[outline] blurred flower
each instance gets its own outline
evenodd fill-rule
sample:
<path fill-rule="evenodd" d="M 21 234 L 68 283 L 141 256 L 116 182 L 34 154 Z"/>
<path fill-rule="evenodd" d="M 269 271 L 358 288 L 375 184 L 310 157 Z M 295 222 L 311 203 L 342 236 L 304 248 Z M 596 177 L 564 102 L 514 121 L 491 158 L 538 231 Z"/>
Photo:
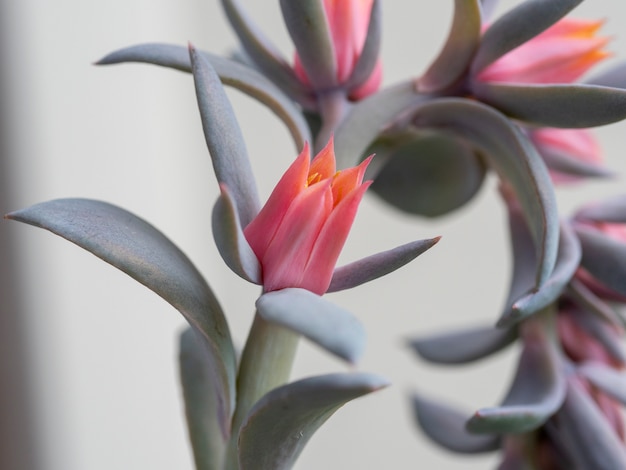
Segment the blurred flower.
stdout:
<path fill-rule="evenodd" d="M 323 0 L 324 8 L 331 36 L 336 64 L 336 80 L 338 84 L 346 83 L 350 78 L 362 53 L 368 30 L 373 0 Z M 379 59 L 365 82 L 350 90 L 350 98 L 354 100 L 361 99 L 377 91 L 380 86 L 382 78 L 382 67 Z M 310 81 L 296 51 L 294 66 L 295 73 L 303 83 L 310 85 Z"/>
<path fill-rule="evenodd" d="M 356 167 L 336 171 L 332 138 L 325 148 L 311 161 L 308 145 L 284 174 L 258 215 L 244 230 L 245 236 L 262 266 L 263 286 L 266 292 L 289 287 L 301 287 L 321 296 L 328 289 L 338 257 L 347 237 L 363 194 L 371 182 L 362 182 L 364 174 L 371 157 Z"/>
<path fill-rule="evenodd" d="M 478 80 L 493 82 L 506 82 L 535 84 L 558 83 L 570 83 L 575 81 L 594 65 L 610 55 L 604 48 L 609 38 L 595 36 L 597 31 L 602 25 L 603 21 L 596 21 L 564 18 L 543 32 L 513 50 L 485 68 L 478 76 Z"/>

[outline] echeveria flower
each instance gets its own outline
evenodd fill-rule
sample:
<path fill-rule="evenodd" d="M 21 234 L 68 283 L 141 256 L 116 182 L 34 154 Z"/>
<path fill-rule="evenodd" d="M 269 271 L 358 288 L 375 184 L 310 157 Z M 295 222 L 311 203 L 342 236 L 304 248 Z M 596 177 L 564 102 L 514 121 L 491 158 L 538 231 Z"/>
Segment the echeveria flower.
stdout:
<path fill-rule="evenodd" d="M 362 182 L 364 174 L 371 157 L 355 167 L 337 172 L 332 140 L 311 162 L 308 144 L 285 173 L 256 218 L 245 228 L 244 233 L 262 267 L 263 285 L 266 292 L 292 287 L 300 287 L 320 295 L 328 290 L 338 257 L 347 237 L 363 194 L 371 182 Z"/>
<path fill-rule="evenodd" d="M 609 38 L 595 36 L 603 21 L 596 21 L 564 18 L 543 32 L 514 49 L 485 68 L 478 76 L 478 80 L 493 82 L 507 82 L 537 84 L 546 83 L 570 83 L 575 81 L 596 64 L 610 54 L 604 48 Z"/>
<path fill-rule="evenodd" d="M 345 84 L 351 77 L 359 60 L 365 44 L 369 26 L 373 0 L 324 0 L 323 5 L 332 43 L 336 67 L 336 85 Z M 361 99 L 377 91 L 380 86 L 382 78 L 382 67 L 379 59 L 366 80 L 355 88 L 349 90 L 350 98 L 356 100 Z M 310 87 L 310 80 L 297 52 L 296 51 L 294 66 L 294 70 L 301 81 Z"/>

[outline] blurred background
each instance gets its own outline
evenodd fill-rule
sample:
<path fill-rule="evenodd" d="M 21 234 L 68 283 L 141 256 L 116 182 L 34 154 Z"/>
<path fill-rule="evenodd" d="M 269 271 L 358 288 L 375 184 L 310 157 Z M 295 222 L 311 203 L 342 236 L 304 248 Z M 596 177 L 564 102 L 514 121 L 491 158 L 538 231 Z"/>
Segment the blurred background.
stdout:
<path fill-rule="evenodd" d="M 154 224 L 182 248 L 206 277 L 222 303 L 238 346 L 244 342 L 259 291 L 227 270 L 216 251 L 210 228 L 210 213 L 218 191 L 202 133 L 191 75 L 147 65 L 92 66 L 93 62 L 114 49 L 145 42 L 192 43 L 214 53 L 232 53 L 237 43 L 216 0 L 128 0 L 124 2 L 99 2 L 87 0 L 0 0 L 0 208 L 3 213 L 54 198 L 77 196 L 104 200 L 123 206 Z M 18 470 L 192 469 L 177 372 L 177 338 L 185 323 L 177 312 L 153 293 L 91 255 L 46 232 L 2 220 L 0 238 L 0 469 Z M 400 271 L 363 287 L 328 296 L 361 318 L 369 333 L 367 353 L 358 369 L 387 375 L 394 386 L 346 405 L 314 436 L 295 467 L 304 470 L 327 468 L 393 468 L 482 469 L 494 467 L 497 456 L 462 457 L 446 453 L 429 442 L 414 425 L 409 397 L 415 390 L 447 400 L 469 411 L 498 403 L 506 389 L 518 351 L 515 347 L 477 364 L 460 368 L 433 367 L 415 358 L 405 344 L 408 338 L 453 326 L 495 322 L 505 299 L 510 267 L 505 214 L 495 192 L 496 180 L 492 177 L 469 206 L 438 220 L 405 217 L 372 195 L 366 197 L 340 263 L 416 239 L 443 235 L 437 246 Z M 383 60 L 386 85 L 420 74 L 438 51 L 450 24 L 453 2 L 384 2 Z M 282 124 L 261 105 L 229 89 L 264 199 L 297 152 Z M 617 56 L 626 54 L 626 3 L 588 0 L 572 16 L 607 19 L 604 32 L 613 38 L 609 49 Z M 246 1 L 247 8 L 288 57 L 294 54 L 276 1 Z M 624 191 L 623 179 L 558 189 L 560 209 L 566 215 L 583 202 Z M 293 378 L 347 369 L 345 365 L 303 340 Z M 626 169 L 623 141 L 626 123 L 597 129 L 609 166 L 622 174 Z M 501 11 L 515 3 L 503 1 Z"/>

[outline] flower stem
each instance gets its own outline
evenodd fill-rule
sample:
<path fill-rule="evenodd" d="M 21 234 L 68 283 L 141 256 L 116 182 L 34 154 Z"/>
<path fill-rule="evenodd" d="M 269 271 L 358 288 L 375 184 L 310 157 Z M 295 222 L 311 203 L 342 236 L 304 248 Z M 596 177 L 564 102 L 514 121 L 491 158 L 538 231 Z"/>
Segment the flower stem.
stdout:
<path fill-rule="evenodd" d="M 281 326 L 268 322 L 257 314 L 255 318 L 243 351 L 239 368 L 237 383 L 237 401 L 232 423 L 232 430 L 227 452 L 225 470 L 238 470 L 238 454 L 237 449 L 239 430 L 253 405 L 264 395 L 271 390 L 286 383 L 289 378 L 298 343 L 299 335 Z"/>
<path fill-rule="evenodd" d="M 329 140 L 345 116 L 351 105 L 342 91 L 336 91 L 334 92 L 329 92 L 318 97 L 318 103 L 319 111 L 322 122 L 319 132 L 315 138 L 315 142 L 314 149 L 316 153 L 325 147 Z"/>

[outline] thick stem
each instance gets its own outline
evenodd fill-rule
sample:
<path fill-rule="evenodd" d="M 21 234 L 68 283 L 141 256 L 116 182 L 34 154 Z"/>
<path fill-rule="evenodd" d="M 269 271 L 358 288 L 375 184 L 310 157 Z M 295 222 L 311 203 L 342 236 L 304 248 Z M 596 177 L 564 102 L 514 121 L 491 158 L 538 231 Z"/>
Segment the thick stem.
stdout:
<path fill-rule="evenodd" d="M 331 136 L 338 127 L 349 109 L 350 105 L 343 90 L 339 90 L 322 94 L 318 97 L 318 107 L 322 123 L 321 127 L 315 139 L 315 154 L 326 146 Z"/>
<path fill-rule="evenodd" d="M 225 470 L 238 470 L 238 454 L 237 449 L 239 429 L 254 404 L 264 395 L 271 390 L 286 383 L 289 378 L 298 343 L 299 335 L 285 328 L 268 322 L 257 314 L 255 318 L 243 351 L 239 368 L 237 383 L 237 402 L 232 422 L 232 431 L 227 451 Z"/>

